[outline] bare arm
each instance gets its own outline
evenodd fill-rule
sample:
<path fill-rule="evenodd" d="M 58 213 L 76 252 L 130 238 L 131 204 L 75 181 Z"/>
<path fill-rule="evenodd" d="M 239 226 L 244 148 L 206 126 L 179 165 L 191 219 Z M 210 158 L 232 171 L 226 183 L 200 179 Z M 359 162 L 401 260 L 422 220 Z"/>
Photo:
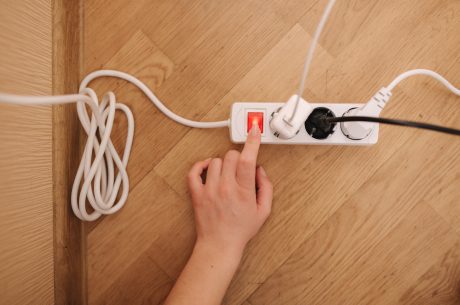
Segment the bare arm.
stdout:
<path fill-rule="evenodd" d="M 192 254 L 166 301 L 164 305 L 217 305 L 221 303 L 227 289 L 238 267 L 245 247 L 248 242 L 258 231 L 270 214 L 272 199 L 272 186 L 264 170 L 256 167 L 257 157 L 260 144 L 260 132 L 256 124 L 248 136 L 243 152 L 229 151 L 223 160 L 219 159 L 210 159 L 196 163 L 191 170 L 188 178 L 194 210 L 197 235 L 197 240 Z M 205 183 L 202 182 L 201 175 L 207 168 L 207 178 Z"/>

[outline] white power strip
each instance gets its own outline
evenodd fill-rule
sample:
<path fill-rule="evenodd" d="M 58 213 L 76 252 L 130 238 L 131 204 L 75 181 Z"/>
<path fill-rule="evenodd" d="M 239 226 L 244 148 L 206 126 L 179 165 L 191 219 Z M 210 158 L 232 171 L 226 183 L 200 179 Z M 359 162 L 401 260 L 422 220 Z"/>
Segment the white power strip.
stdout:
<path fill-rule="evenodd" d="M 316 145 L 369 145 L 376 144 L 378 140 L 379 125 L 375 123 L 372 131 L 369 136 L 361 140 L 352 140 L 345 136 L 341 129 L 340 122 L 336 125 L 333 133 L 328 137 L 324 139 L 316 139 L 307 133 L 306 128 L 302 126 L 297 135 L 289 139 L 284 139 L 277 137 L 271 129 L 269 122 L 273 113 L 286 104 L 284 103 L 242 102 L 233 104 L 231 111 L 230 126 L 229 125 L 231 141 L 235 143 L 244 143 L 247 137 L 248 131 L 254 120 L 258 123 L 262 133 L 261 142 L 265 144 Z M 353 108 L 361 108 L 366 104 L 342 104 L 338 103 L 330 104 L 320 104 L 309 104 L 314 108 L 326 108 L 331 110 L 337 118 L 342 116 L 348 111 Z"/>

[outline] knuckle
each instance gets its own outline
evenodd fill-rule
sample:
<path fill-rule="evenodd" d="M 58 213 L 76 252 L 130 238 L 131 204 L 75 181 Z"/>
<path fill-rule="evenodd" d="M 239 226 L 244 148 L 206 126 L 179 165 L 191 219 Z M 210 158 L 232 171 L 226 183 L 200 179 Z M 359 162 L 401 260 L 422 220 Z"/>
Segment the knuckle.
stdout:
<path fill-rule="evenodd" d="M 240 157 L 239 163 L 244 166 L 249 166 L 253 165 L 252 159 L 251 159 L 247 157 Z"/>

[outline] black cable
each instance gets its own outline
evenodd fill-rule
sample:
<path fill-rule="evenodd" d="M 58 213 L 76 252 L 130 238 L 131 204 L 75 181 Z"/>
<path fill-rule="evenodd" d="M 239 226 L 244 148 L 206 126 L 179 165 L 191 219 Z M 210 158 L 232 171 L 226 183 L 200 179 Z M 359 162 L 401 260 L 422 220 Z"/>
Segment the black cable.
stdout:
<path fill-rule="evenodd" d="M 460 130 L 452 128 L 420 122 L 392 119 L 376 117 L 356 116 L 349 116 L 345 117 L 325 117 L 326 120 L 331 123 L 346 122 L 354 122 L 358 121 L 365 122 L 369 122 L 387 124 L 407 127 L 424 129 L 439 132 L 460 136 Z"/>

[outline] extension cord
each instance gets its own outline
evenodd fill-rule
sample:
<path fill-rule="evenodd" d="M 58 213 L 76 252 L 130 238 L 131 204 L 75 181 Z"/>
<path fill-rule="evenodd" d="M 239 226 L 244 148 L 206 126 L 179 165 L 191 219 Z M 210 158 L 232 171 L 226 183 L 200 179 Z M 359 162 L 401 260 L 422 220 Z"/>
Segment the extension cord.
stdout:
<path fill-rule="evenodd" d="M 251 127 L 255 123 L 262 127 L 261 139 L 261 143 L 266 144 L 312 145 L 349 145 L 360 146 L 376 144 L 378 140 L 378 132 L 379 128 L 376 124 L 368 136 L 358 141 L 353 140 L 349 138 L 342 132 L 339 123 L 335 126 L 330 135 L 323 139 L 316 138 L 310 134 L 304 125 L 292 138 L 284 139 L 275 134 L 270 126 L 270 121 L 278 109 L 282 107 L 285 103 L 266 103 L 256 102 L 250 103 L 244 102 L 242 103 L 234 103 L 231 110 L 230 129 L 230 137 L 232 142 L 237 144 L 244 143 Z M 366 104 L 338 104 L 321 103 L 319 104 L 310 104 L 313 109 L 319 109 L 323 108 L 328 109 L 337 117 L 343 116 L 350 109 L 364 107 Z"/>

